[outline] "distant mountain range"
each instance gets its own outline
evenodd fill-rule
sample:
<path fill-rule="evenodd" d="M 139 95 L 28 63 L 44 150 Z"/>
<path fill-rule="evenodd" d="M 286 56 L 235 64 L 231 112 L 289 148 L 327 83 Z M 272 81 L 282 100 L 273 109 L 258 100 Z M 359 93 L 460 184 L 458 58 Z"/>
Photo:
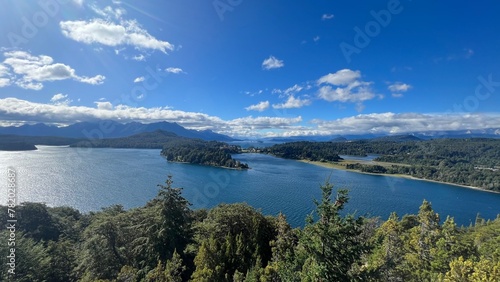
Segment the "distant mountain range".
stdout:
<path fill-rule="evenodd" d="M 41 123 L 30 125 L 24 125 L 17 127 L 13 126 L 7 127 L 0 127 L 0 135 L 46 136 L 53 136 L 71 138 L 100 139 L 105 138 L 114 138 L 125 137 L 141 133 L 160 130 L 174 133 L 179 136 L 190 138 L 196 138 L 209 141 L 238 141 L 226 135 L 216 133 L 210 130 L 206 130 L 200 131 L 187 129 L 175 123 L 165 122 L 161 122 L 146 124 L 134 122 L 124 124 L 115 121 L 105 120 L 104 121 L 88 122 L 81 122 L 63 127 L 51 126 Z"/>
<path fill-rule="evenodd" d="M 262 139 L 262 140 L 272 142 L 283 142 L 306 141 L 322 141 L 341 142 L 357 140 L 364 140 L 368 139 L 374 141 L 409 141 L 426 140 L 444 138 L 500 138 L 500 128 L 491 128 L 493 129 L 475 130 L 440 131 L 432 132 L 416 132 L 396 135 L 384 134 L 370 134 L 348 135 L 309 136 L 274 137 Z"/>
<path fill-rule="evenodd" d="M 176 123 L 164 122 L 160 122 L 145 124 L 137 122 L 125 123 L 125 124 L 109 120 L 101 120 L 103 121 L 85 122 L 81 122 L 62 127 L 52 126 L 41 123 L 30 125 L 4 127 L 0 127 L 0 135 L 40 136 L 52 136 L 68 138 L 89 139 L 116 138 L 131 136 L 136 134 L 160 130 L 174 133 L 179 136 L 190 138 L 196 138 L 208 141 L 221 141 L 225 142 L 238 141 L 242 141 L 226 135 L 216 133 L 210 130 L 204 130 L 200 131 L 185 128 Z M 425 132 L 415 132 L 398 135 L 378 134 L 340 135 L 318 136 L 300 136 L 267 138 L 257 139 L 260 141 L 267 142 L 321 141 L 342 142 L 356 140 L 370 139 L 374 141 L 405 141 L 426 140 L 440 138 L 473 138 L 477 137 L 488 138 L 500 138 L 500 128 L 492 128 L 493 129 Z"/>

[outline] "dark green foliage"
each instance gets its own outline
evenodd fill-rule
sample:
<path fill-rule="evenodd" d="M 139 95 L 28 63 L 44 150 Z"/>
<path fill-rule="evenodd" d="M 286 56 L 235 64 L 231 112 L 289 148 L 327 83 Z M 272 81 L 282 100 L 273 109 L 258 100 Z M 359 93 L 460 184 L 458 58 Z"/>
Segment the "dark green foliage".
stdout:
<path fill-rule="evenodd" d="M 325 161 L 336 162 L 340 160 L 337 154 L 364 156 L 368 154 L 374 154 L 381 155 L 373 160 L 387 164 L 379 165 L 361 163 L 347 164 L 345 168 L 366 172 L 375 173 L 402 174 L 420 178 L 483 188 L 489 190 L 500 191 L 500 167 L 498 163 L 500 156 L 500 139 L 471 138 L 469 139 L 440 139 L 424 141 L 406 141 L 402 142 L 390 141 L 369 141 L 365 140 L 349 142 L 295 142 L 280 144 L 264 149 L 263 152 L 285 158 L 315 161 Z"/>
<path fill-rule="evenodd" d="M 249 165 L 238 162 L 240 161 L 232 159 L 231 154 L 241 153 L 241 149 L 239 146 L 229 145 L 225 143 L 214 141 L 206 141 L 195 139 L 179 139 L 177 140 L 172 140 L 165 144 L 161 153 L 169 161 L 205 165 L 242 169 L 247 169 Z"/>
<path fill-rule="evenodd" d="M 52 216 L 49 212 L 47 207 L 45 204 L 37 203 L 23 203 L 17 210 L 17 214 L 19 225 L 20 230 L 24 232 L 26 236 L 32 238 L 36 241 L 40 241 L 57 240 L 60 234 L 55 221 Z"/>
<path fill-rule="evenodd" d="M 195 260 L 196 270 L 193 274 L 193 281 L 232 281 L 233 277 L 237 271 L 244 274 L 250 271 L 254 268 L 266 264 L 271 258 L 271 249 L 269 242 L 274 239 L 274 229 L 272 223 L 267 220 L 262 214 L 246 204 L 221 204 L 210 211 L 205 219 L 197 225 L 196 245 L 199 246 Z"/>
<path fill-rule="evenodd" d="M 333 185 L 327 181 L 321 188 L 322 192 L 322 197 L 321 201 L 315 201 L 316 207 L 317 222 L 313 222 L 313 216 L 309 217 L 308 222 L 301 236 L 301 245 L 307 253 L 308 257 L 304 266 L 302 275 L 305 276 L 307 281 L 349 281 L 355 279 L 355 273 L 352 271 L 361 265 L 361 255 L 368 251 L 368 246 L 360 238 L 364 221 L 362 217 L 356 218 L 351 215 L 344 217 L 340 215 L 340 212 L 348 201 L 347 190 L 338 190 L 335 199 L 331 199 L 333 191 Z"/>
<path fill-rule="evenodd" d="M 338 161 L 342 159 L 338 155 L 338 151 L 334 147 L 330 146 L 324 146 L 325 143 L 313 142 L 301 141 L 303 142 L 296 142 L 273 145 L 272 147 L 264 149 L 263 152 L 271 154 L 280 157 L 290 159 L 302 160 L 317 161 Z M 334 143 L 327 143 L 330 144 L 336 144 Z"/>
<path fill-rule="evenodd" d="M 156 149 L 162 149 L 164 144 L 177 140 L 191 140 L 188 138 L 179 136 L 174 133 L 166 131 L 159 130 L 152 132 L 147 132 L 141 133 L 127 137 L 113 138 L 106 138 L 87 140 L 83 140 L 79 142 L 75 142 L 70 145 L 72 147 L 78 147 L 111 148 L 133 148 Z"/>
<path fill-rule="evenodd" d="M 474 226 L 458 228 L 451 217 L 443 222 L 427 200 L 423 202 L 417 215 L 405 215 L 401 219 L 394 213 L 384 222 L 340 213 L 348 201 L 347 190 L 333 190 L 333 186 L 328 182 L 321 186 L 322 198 L 316 202 L 316 212 L 309 217 L 305 228 L 292 229 L 282 213 L 275 217 L 262 215 L 259 211 L 245 204 L 223 204 L 208 210 L 191 210 L 189 202 L 182 196 L 182 189 L 174 187 L 170 176 L 164 185 L 159 185 L 158 196 L 144 207 L 128 210 L 118 205 L 84 215 L 68 207 L 51 208 L 38 203 L 26 203 L 19 207 L 19 227 L 16 231 L 16 276 L 7 274 L 8 267 L 0 268 L 0 281 L 173 281 L 245 281 L 274 282 L 315 281 L 500 281 L 500 217 L 492 221 L 486 221 L 478 217 Z M 5 267 L 10 250 L 8 244 L 0 244 L 0 256 Z M 6 221 L 6 207 L 0 207 L 2 220 Z M 9 238 L 9 230 L 1 230 L 0 237 Z"/>

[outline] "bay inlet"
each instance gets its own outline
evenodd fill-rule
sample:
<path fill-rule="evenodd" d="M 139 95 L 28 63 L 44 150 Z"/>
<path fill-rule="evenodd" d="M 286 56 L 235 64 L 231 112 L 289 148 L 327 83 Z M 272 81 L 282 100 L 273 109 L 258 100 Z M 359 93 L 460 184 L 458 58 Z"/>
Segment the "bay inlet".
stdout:
<path fill-rule="evenodd" d="M 260 154 L 246 154 L 234 155 L 235 159 L 248 164 L 252 169 L 240 171 L 204 166 L 167 162 L 160 154 L 160 150 L 138 149 L 86 149 L 39 146 L 39 150 L 23 152 L 0 152 L 0 168 L 5 172 L 9 166 L 18 170 L 18 202 L 43 202 L 50 206 L 71 206 L 83 212 L 97 211 L 104 207 L 120 204 L 127 208 L 139 207 L 154 197 L 158 191 L 157 184 L 163 184 L 168 174 L 173 176 L 174 186 L 184 188 L 183 194 L 193 204 L 193 208 L 209 208 L 221 203 L 245 202 L 266 214 L 275 215 L 283 211 L 292 226 L 303 226 L 305 218 L 314 208 L 313 199 L 320 197 L 319 185 L 329 178 L 336 188 L 348 188 L 350 200 L 345 211 L 359 215 L 378 216 L 385 220 L 393 210 L 400 215 L 411 213 L 415 214 L 424 199 L 429 200 L 443 221 L 447 215 L 454 217 L 458 225 L 468 225 L 475 220 L 477 214 L 486 219 L 494 219 L 500 212 L 500 195 L 451 185 L 379 175 L 371 175 L 327 168 L 292 160 L 287 160 Z M 7 203 L 7 192 L 0 194 L 0 202 Z"/>

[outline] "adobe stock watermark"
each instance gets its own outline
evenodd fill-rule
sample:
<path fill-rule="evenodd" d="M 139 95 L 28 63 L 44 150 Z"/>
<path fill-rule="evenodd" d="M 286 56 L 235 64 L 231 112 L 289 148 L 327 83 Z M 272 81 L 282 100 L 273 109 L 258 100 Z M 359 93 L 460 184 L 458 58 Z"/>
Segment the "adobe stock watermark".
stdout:
<path fill-rule="evenodd" d="M 17 218 L 16 214 L 17 198 L 17 173 L 15 169 L 10 166 L 7 170 L 7 214 L 6 228 L 8 231 L 8 237 L 6 240 L 8 248 L 7 263 L 6 265 L 8 266 L 7 273 L 11 276 L 15 275 L 17 261 L 16 260 L 16 230 Z"/>
<path fill-rule="evenodd" d="M 224 20 L 224 14 L 227 12 L 231 12 L 233 11 L 235 7 L 239 6 L 243 1 L 244 0 L 214 0 L 212 3 L 215 10 L 221 22 L 222 21 Z"/>
<path fill-rule="evenodd" d="M 20 46 L 22 44 L 27 44 L 31 38 L 32 39 L 37 36 L 39 30 L 47 26 L 50 18 L 54 18 L 61 10 L 61 5 L 66 4 L 72 0 L 41 0 L 36 2 L 40 9 L 35 12 L 29 17 L 21 17 L 22 24 L 21 29 L 18 33 L 14 32 L 8 32 L 7 37 L 11 46 L 15 48 Z"/>
<path fill-rule="evenodd" d="M 494 81 L 492 75 L 493 74 L 489 74 L 487 78 L 480 76 L 477 77 L 478 83 L 475 88 L 474 95 L 470 95 L 464 98 L 462 104 L 453 104 L 453 110 L 449 110 L 445 113 L 450 113 L 455 112 L 459 113 L 464 112 L 473 112 L 477 110 L 480 104 L 480 101 L 484 101 L 491 97 L 497 87 L 500 87 L 500 81 Z"/>
<path fill-rule="evenodd" d="M 402 12 L 404 8 L 401 4 L 399 0 L 390 0 L 387 4 L 387 8 L 377 12 L 373 10 L 369 11 L 373 19 L 365 24 L 364 29 L 362 29 L 358 26 L 354 27 L 355 34 L 353 38 L 353 44 L 348 43 L 344 41 L 340 43 L 339 47 L 348 64 L 352 61 L 351 57 L 353 54 L 357 54 L 361 53 L 362 49 L 366 48 L 371 42 L 372 38 L 377 37 L 381 33 L 382 29 L 387 27 L 391 22 L 394 15 L 398 15 Z"/>
<path fill-rule="evenodd" d="M 220 194 L 220 190 L 225 188 L 229 185 L 231 177 L 229 173 L 226 169 L 222 169 L 218 172 L 210 172 L 209 174 L 211 181 L 207 183 L 203 186 L 203 189 L 197 188 L 194 189 L 195 194 L 193 198 L 192 203 L 198 208 L 206 208 L 209 204 L 210 199 L 214 199 Z"/>

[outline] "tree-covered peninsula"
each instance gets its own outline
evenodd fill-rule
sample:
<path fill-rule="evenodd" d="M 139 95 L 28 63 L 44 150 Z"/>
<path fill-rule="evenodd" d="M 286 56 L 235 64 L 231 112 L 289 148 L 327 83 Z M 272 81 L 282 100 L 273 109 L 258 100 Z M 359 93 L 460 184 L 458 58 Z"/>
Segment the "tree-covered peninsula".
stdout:
<path fill-rule="evenodd" d="M 341 168 L 371 173 L 394 174 L 410 176 L 418 178 L 455 184 L 471 186 L 493 191 L 500 191 L 500 139 L 478 138 L 468 138 L 466 139 L 448 139 L 397 141 L 385 140 L 364 140 L 345 142 L 293 142 L 275 145 L 261 150 L 262 152 L 285 158 L 329 163 Z M 337 155 L 344 155 L 365 156 L 371 154 L 379 155 L 371 161 L 351 161 L 343 160 Z"/>
<path fill-rule="evenodd" d="M 248 165 L 232 158 L 231 154 L 236 154 L 241 153 L 241 146 L 230 145 L 226 143 L 215 141 L 205 141 L 198 139 L 184 139 L 182 140 L 173 140 L 170 142 L 164 144 L 161 154 L 163 156 L 169 161 L 213 166 L 238 169 L 249 169 Z"/>

